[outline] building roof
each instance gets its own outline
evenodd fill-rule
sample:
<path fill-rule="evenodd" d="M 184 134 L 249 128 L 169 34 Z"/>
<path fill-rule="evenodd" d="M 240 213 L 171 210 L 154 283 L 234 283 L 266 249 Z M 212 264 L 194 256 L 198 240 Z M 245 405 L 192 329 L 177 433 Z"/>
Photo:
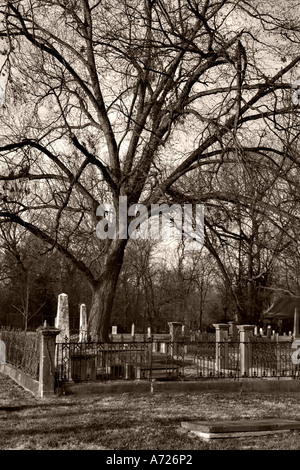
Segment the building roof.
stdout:
<path fill-rule="evenodd" d="M 299 308 L 298 309 L 300 313 L 300 297 L 286 295 L 281 297 L 277 299 L 265 313 L 264 315 L 266 318 L 275 319 L 294 318 L 295 308 Z"/>

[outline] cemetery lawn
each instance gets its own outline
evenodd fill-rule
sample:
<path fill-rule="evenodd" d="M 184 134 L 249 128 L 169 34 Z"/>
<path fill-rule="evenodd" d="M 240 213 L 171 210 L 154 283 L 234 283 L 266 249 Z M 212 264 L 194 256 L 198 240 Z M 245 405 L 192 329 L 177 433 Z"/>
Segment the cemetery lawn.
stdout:
<path fill-rule="evenodd" d="M 276 418 L 300 420 L 300 393 L 282 394 L 219 394 L 215 393 L 191 394 L 176 393 L 172 394 L 122 394 L 91 396 L 84 397 L 56 395 L 49 399 L 39 399 L 25 391 L 7 376 L 0 374 L 0 450 L 188 450 L 300 450 L 300 432 L 292 431 L 287 433 L 256 437 L 204 441 L 197 437 L 191 437 L 181 426 L 181 421 Z"/>

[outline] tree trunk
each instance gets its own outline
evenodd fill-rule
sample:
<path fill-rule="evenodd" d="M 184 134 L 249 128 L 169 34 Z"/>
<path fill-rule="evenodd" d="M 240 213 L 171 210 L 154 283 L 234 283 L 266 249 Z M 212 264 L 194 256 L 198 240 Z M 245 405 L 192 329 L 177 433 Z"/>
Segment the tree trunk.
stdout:
<path fill-rule="evenodd" d="M 88 333 L 92 341 L 109 341 L 109 332 L 111 315 L 118 279 L 120 271 L 122 266 L 127 240 L 118 240 L 112 240 L 112 242 L 108 252 L 103 259 L 103 271 L 98 281 L 95 282 L 92 288 L 93 292 L 91 307 L 88 322 Z"/>

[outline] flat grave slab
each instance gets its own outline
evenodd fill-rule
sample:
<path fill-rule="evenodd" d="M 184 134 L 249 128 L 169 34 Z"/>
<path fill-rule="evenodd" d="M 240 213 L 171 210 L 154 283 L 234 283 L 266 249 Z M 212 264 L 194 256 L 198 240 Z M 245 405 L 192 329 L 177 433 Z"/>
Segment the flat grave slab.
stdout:
<path fill-rule="evenodd" d="M 244 419 L 245 420 L 232 421 L 228 420 L 220 421 L 198 421 L 182 422 L 181 426 L 188 431 L 195 435 L 205 439 L 223 438 L 249 437 L 288 432 L 292 430 L 300 430 L 300 421 L 279 419 L 256 419 L 252 420 Z"/>

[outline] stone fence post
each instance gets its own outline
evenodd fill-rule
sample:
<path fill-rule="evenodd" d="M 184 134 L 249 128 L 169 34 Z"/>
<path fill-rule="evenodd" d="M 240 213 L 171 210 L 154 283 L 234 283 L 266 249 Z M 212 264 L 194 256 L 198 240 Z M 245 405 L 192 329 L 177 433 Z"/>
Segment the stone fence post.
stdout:
<path fill-rule="evenodd" d="M 253 338 L 253 334 L 255 326 L 253 325 L 238 325 L 237 327 L 239 331 L 240 339 L 240 367 L 242 376 L 251 376 L 252 358 L 252 348 L 251 339 Z"/>
<path fill-rule="evenodd" d="M 228 368 L 228 340 L 229 330 L 230 324 L 219 324 L 214 324 L 216 331 L 216 371 L 223 374 Z"/>
<path fill-rule="evenodd" d="M 43 398 L 46 396 L 53 395 L 55 391 L 55 351 L 56 337 L 61 331 L 57 328 L 44 325 L 43 327 L 39 327 L 37 331 L 39 335 L 40 352 L 39 373 L 39 396 Z"/>

